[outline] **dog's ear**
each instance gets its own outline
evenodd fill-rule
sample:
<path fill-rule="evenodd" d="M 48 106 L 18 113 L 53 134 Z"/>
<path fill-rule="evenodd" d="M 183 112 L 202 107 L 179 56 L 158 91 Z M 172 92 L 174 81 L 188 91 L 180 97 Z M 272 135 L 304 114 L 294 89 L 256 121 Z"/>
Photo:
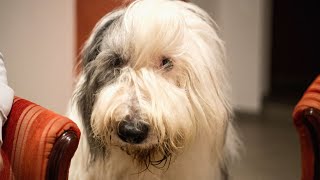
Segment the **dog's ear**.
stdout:
<path fill-rule="evenodd" d="M 119 15 L 110 18 L 110 16 L 106 15 L 99 21 L 93 30 L 90 37 L 89 38 L 86 42 L 82 50 L 81 55 L 81 60 L 82 68 L 84 69 L 87 65 L 87 64 L 96 59 L 97 55 L 98 56 L 101 51 L 101 44 L 104 36 L 108 29 L 115 21 L 119 19 Z"/>

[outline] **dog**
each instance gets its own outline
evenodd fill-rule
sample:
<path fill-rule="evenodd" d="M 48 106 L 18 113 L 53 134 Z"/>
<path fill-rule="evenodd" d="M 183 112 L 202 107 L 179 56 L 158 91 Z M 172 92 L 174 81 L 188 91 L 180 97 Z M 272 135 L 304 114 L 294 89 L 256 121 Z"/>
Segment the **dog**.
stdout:
<path fill-rule="evenodd" d="M 69 179 L 148 180 L 217 180 L 228 179 L 229 167 L 233 157 L 237 154 L 238 138 L 232 124 L 233 113 L 229 98 L 230 89 L 227 78 L 224 43 L 219 37 L 216 24 L 205 11 L 193 4 L 181 1 L 159 0 L 137 0 L 129 5 L 116 10 L 104 16 L 97 24 L 84 46 L 81 56 L 81 63 L 82 69 L 69 107 L 69 117 L 76 122 L 82 133 L 78 148 L 71 162 L 69 175 Z"/>

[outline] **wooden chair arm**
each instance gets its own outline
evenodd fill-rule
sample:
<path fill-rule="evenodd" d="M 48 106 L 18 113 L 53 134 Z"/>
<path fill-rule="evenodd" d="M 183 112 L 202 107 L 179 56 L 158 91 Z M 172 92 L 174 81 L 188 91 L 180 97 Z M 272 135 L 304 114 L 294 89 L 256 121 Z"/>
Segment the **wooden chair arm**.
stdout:
<path fill-rule="evenodd" d="M 58 138 L 54 145 L 48 161 L 47 173 L 46 178 L 48 180 L 64 180 L 68 179 L 68 171 L 70 166 L 70 162 L 78 146 L 79 138 L 74 131 L 66 131 Z"/>
<path fill-rule="evenodd" d="M 306 138 L 310 138 L 310 142 L 311 142 L 309 147 L 304 147 L 305 150 L 303 151 L 302 158 L 302 164 L 306 165 L 302 168 L 303 174 L 307 174 L 312 168 L 313 171 L 313 180 L 319 180 L 320 178 L 320 150 L 319 152 L 320 144 L 320 110 L 317 109 L 312 107 L 309 107 L 304 110 L 303 124 L 307 127 L 309 133 L 309 137 L 305 136 Z M 312 178 L 312 177 L 308 177 L 304 176 L 303 179 L 308 180 Z M 309 148 L 309 150 L 305 149 Z"/>

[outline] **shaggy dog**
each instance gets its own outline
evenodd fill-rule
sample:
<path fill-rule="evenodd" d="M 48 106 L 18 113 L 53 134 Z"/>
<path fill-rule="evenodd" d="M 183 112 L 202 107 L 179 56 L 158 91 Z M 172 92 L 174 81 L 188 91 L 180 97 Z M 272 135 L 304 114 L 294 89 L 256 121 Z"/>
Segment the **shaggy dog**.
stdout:
<path fill-rule="evenodd" d="M 103 17 L 97 24 L 84 47 L 81 60 L 82 71 L 77 84 L 70 107 L 69 117 L 75 120 L 82 132 L 79 146 L 72 160 L 69 175 L 70 179 L 145 180 L 159 179 L 164 180 L 219 180 L 228 178 L 228 167 L 230 159 L 235 153 L 237 139 L 231 124 L 232 109 L 228 97 L 228 85 L 224 61 L 225 56 L 223 42 L 217 35 L 215 23 L 208 14 L 195 5 L 180 1 L 158 0 L 138 0 L 128 6 L 110 13 Z"/>

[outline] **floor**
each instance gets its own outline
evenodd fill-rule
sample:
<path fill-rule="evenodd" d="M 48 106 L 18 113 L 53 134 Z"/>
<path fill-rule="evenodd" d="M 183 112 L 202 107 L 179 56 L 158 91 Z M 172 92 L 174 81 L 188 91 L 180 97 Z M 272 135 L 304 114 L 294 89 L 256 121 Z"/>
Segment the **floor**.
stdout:
<path fill-rule="evenodd" d="M 258 115 L 247 114 L 243 113 L 237 113 L 236 117 L 236 121 L 238 128 L 238 130 L 244 144 L 245 149 L 242 153 L 241 158 L 231 169 L 232 179 L 237 180 L 296 180 L 300 179 L 300 150 L 298 136 L 292 122 L 291 115 L 293 106 L 287 104 L 267 103 L 262 113 Z"/>

